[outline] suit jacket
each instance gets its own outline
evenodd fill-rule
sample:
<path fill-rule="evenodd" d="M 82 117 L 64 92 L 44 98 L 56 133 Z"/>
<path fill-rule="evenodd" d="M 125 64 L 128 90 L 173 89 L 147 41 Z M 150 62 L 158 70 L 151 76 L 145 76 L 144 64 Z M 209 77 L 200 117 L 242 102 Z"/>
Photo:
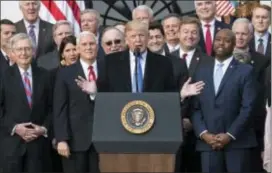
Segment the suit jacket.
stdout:
<path fill-rule="evenodd" d="M 105 74 L 98 87 L 98 92 L 132 92 L 131 76 L 130 69 L 130 57 L 129 50 L 125 50 L 125 51 L 113 53 L 105 56 Z M 148 50 L 147 53 L 143 85 L 143 92 L 173 92 L 177 90 L 174 79 L 173 73 L 173 69 L 171 61 L 169 58 L 153 53 Z"/>
<path fill-rule="evenodd" d="M 268 68 L 267 66 L 266 73 L 266 80 L 265 78 L 266 82 L 266 99 L 268 103 L 268 106 L 271 107 L 271 64 Z"/>
<path fill-rule="evenodd" d="M 36 54 L 35 58 L 37 58 L 45 54 L 54 50 L 56 46 L 53 40 L 53 36 L 52 31 L 53 24 L 50 23 L 40 19 L 39 27 L 39 31 L 38 40 Z M 16 25 L 16 29 L 18 33 L 24 33 L 28 34 L 27 31 L 26 27 L 24 23 L 23 19 L 14 24 Z"/>
<path fill-rule="evenodd" d="M 252 65 L 253 69 L 253 74 L 255 77 L 258 91 L 256 104 L 254 106 L 253 114 L 255 118 L 256 135 L 257 135 L 259 146 L 261 148 L 263 148 L 263 142 L 264 130 L 266 111 L 266 106 L 265 108 L 266 103 L 265 96 L 265 77 L 266 69 L 270 63 L 270 58 L 267 57 L 261 54 L 251 50 L 250 52 L 251 58 L 250 65 Z"/>
<path fill-rule="evenodd" d="M 189 76 L 192 77 L 193 77 L 196 71 L 200 65 L 200 64 L 205 63 L 209 61 L 212 61 L 213 59 L 212 57 L 208 56 L 202 52 L 203 51 L 199 48 L 196 48 L 196 49 L 190 64 L 189 69 L 187 67 L 186 63 L 185 65 L 189 72 Z M 180 58 L 180 51 L 179 49 L 177 50 L 173 52 L 172 51 L 172 55 L 178 58 L 179 60 Z"/>
<path fill-rule="evenodd" d="M 215 20 L 215 27 L 214 34 L 213 38 L 215 38 L 216 33 L 222 29 L 226 28 L 230 29 L 230 25 L 227 24 L 219 21 L 217 20 Z M 205 34 L 207 33 L 203 33 L 202 27 L 200 30 L 200 40 L 198 45 L 199 45 L 204 53 L 207 53 L 206 50 L 204 35 Z M 212 49 L 212 55 L 210 56 L 214 56 L 214 52 Z"/>
<path fill-rule="evenodd" d="M 19 136 L 15 134 L 11 136 L 12 131 L 15 125 L 19 123 L 31 122 L 46 127 L 49 133 L 51 126 L 51 114 L 52 106 L 50 77 L 48 72 L 33 65 L 32 66 L 32 85 L 33 90 L 32 99 L 32 108 L 29 107 L 26 96 L 23 81 L 19 70 L 16 64 L 9 68 L 3 76 L 2 79 L 0 91 L 0 122 L 1 134 L 2 138 L 1 145 L 5 148 L 4 153 L 5 156 L 23 155 L 27 150 L 35 154 L 42 154 L 44 147 L 47 143 L 45 138 L 42 136 L 33 141 L 29 143 L 24 142 Z"/>
<path fill-rule="evenodd" d="M 194 130 L 198 139 L 196 147 L 198 151 L 212 151 L 212 147 L 202 140 L 199 139 L 199 135 L 205 130 L 213 134 L 224 133 L 229 133 L 237 139 L 232 141 L 224 148 L 227 150 L 237 148 L 251 148 L 257 146 L 256 136 L 253 124 L 253 119 L 252 112 L 254 103 L 255 105 L 257 91 L 252 68 L 250 65 L 240 63 L 234 59 L 230 64 L 222 80 L 219 88 L 217 94 L 215 94 L 213 78 L 214 66 L 215 61 L 213 61 L 204 65 L 197 71 L 195 79 L 198 81 L 201 80 L 205 82 L 205 86 L 201 94 L 195 97 L 194 106 L 194 112 L 192 116 L 192 119 Z"/>
<path fill-rule="evenodd" d="M 46 54 L 42 56 L 37 59 L 37 64 L 38 66 L 50 71 L 51 70 L 52 70 L 56 68 L 60 65 L 60 61 L 59 54 L 57 49 L 54 50 L 54 51 L 47 53 Z"/>
<path fill-rule="evenodd" d="M 270 57 L 271 60 L 271 34 L 269 33 L 268 41 L 266 47 L 266 51 L 264 55 L 268 57 Z M 254 34 L 249 44 L 251 51 L 257 51 L 255 47 L 255 41 Z"/>
<path fill-rule="evenodd" d="M 7 68 L 8 70 L 9 64 L 9 63 L 5 58 L 1 50 L 0 51 L 0 78 L 1 76 L 4 72 Z"/>
<path fill-rule="evenodd" d="M 75 80 L 79 75 L 85 78 L 82 66 L 79 60 L 75 64 L 68 66 L 64 68 L 60 68 L 58 73 L 56 77 L 54 93 L 54 132 L 57 142 L 66 141 L 68 142 L 69 146 L 72 151 L 87 151 L 91 145 L 92 139 L 93 114 L 94 108 L 94 101 L 91 100 L 88 94 L 84 93 L 76 84 Z M 103 74 L 103 65 L 101 61 L 97 61 L 98 65 L 98 77 L 97 82 Z"/>

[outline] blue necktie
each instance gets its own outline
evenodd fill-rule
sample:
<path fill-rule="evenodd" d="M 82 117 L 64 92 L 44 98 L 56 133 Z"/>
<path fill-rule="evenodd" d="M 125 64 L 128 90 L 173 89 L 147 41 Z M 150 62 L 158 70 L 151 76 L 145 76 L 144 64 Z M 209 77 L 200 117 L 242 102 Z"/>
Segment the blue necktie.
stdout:
<path fill-rule="evenodd" d="M 217 93 L 222 79 L 224 74 L 223 73 L 223 68 L 224 64 L 222 63 L 218 64 L 217 64 L 215 73 L 214 74 L 214 83 L 215 93 Z"/>
<path fill-rule="evenodd" d="M 134 92 L 142 92 L 143 90 L 143 77 L 141 64 L 142 56 L 141 55 L 134 57 L 137 58 L 137 64 L 134 66 L 136 66 L 135 69 L 134 84 Z"/>

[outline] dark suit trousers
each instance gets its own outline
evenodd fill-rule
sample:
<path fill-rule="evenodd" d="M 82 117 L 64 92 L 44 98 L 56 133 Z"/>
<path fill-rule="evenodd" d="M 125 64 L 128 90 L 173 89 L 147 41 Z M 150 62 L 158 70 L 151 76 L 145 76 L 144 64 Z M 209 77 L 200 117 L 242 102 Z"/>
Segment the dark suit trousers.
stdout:
<path fill-rule="evenodd" d="M 213 151 L 201 152 L 202 172 L 208 173 L 221 172 L 234 172 L 232 173 L 252 172 L 250 165 L 250 158 L 251 152 L 250 154 L 251 149 L 232 149 L 234 150 L 226 151 Z"/>
<path fill-rule="evenodd" d="M 196 143 L 196 139 L 195 135 L 193 131 L 189 132 L 184 137 L 184 142 L 182 146 L 180 148 L 176 156 L 175 172 L 200 172 L 201 170 L 201 164 L 200 157 L 200 153 L 196 151 L 195 147 Z"/>
<path fill-rule="evenodd" d="M 43 170 L 43 159 L 38 156 L 37 157 L 37 153 L 26 152 L 23 156 L 11 156 L 5 157 L 5 160 L 3 166 L 3 173 L 15 173 L 22 172 L 33 173 L 42 172 Z"/>
<path fill-rule="evenodd" d="M 98 155 L 93 146 L 93 144 L 87 151 L 79 152 L 74 152 L 72 151 L 70 156 L 68 159 L 63 157 L 62 156 L 63 169 L 64 173 L 73 173 L 80 172 L 84 173 L 88 172 L 93 173 L 99 173 L 99 160 Z"/>

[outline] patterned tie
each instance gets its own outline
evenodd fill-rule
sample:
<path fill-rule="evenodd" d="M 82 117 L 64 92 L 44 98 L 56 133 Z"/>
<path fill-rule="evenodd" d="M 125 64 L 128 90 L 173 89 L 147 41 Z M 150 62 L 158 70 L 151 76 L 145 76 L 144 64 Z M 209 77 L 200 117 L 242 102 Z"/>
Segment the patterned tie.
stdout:
<path fill-rule="evenodd" d="M 135 64 L 135 69 L 134 84 L 134 89 L 133 89 L 134 91 L 132 92 L 142 92 L 143 90 L 143 77 L 141 64 L 142 56 L 140 55 L 134 58 L 137 58 L 137 64 Z"/>
<path fill-rule="evenodd" d="M 91 81 L 96 81 L 96 77 L 93 66 L 89 66 L 88 69 L 89 71 L 88 76 L 88 80 Z"/>
<path fill-rule="evenodd" d="M 29 29 L 29 33 L 28 33 L 30 37 L 33 42 L 33 43 L 36 48 L 37 43 L 36 45 L 36 35 L 34 30 L 35 26 L 36 25 L 29 25 L 30 31 Z"/>
<path fill-rule="evenodd" d="M 210 26 L 211 25 L 207 24 L 204 26 L 207 28 L 206 33 L 205 42 L 205 46 L 207 55 L 211 56 L 212 50 L 212 39 L 211 35 Z"/>
<path fill-rule="evenodd" d="M 32 108 L 32 91 L 29 77 L 27 76 L 29 76 L 28 72 L 24 72 L 23 76 L 24 84 L 25 91 L 27 98 L 28 103 L 30 108 Z"/>
<path fill-rule="evenodd" d="M 214 82 L 215 94 L 217 93 L 222 79 L 223 77 L 223 68 L 224 64 L 222 63 L 218 64 L 217 64 L 216 68 L 216 72 L 214 74 Z"/>
<path fill-rule="evenodd" d="M 258 40 L 259 42 L 257 49 L 257 53 L 258 52 L 262 54 L 264 54 L 264 48 L 263 39 L 261 38 Z"/>

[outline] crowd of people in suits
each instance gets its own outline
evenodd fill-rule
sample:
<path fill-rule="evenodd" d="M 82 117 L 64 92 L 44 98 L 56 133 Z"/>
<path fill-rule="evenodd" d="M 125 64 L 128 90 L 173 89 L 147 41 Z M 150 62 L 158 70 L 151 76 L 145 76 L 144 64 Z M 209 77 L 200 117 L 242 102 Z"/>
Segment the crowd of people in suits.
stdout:
<path fill-rule="evenodd" d="M 84 9 L 80 14 L 82 32 L 76 37 L 73 32 L 73 25 L 65 20 L 57 21 L 54 25 L 39 18 L 40 1 L 20 1 L 20 8 L 24 18 L 15 24 L 6 18 L 0 21 L 1 46 L 0 61 L 0 173 L 27 172 L 72 172 L 99 172 L 99 157 L 92 143 L 92 127 L 96 93 L 103 92 L 180 92 L 182 124 L 184 132 L 184 141 L 176 155 L 175 172 L 271 172 L 272 166 L 271 73 L 271 35 L 268 29 L 271 23 L 271 7 L 264 5 L 258 5 L 253 9 L 251 20 L 244 18 L 238 18 L 230 25 L 215 19 L 216 6 L 215 1 L 194 1 L 197 17 L 186 16 L 182 17 L 176 14 L 167 14 L 160 22 L 154 20 L 152 9 L 145 5 L 137 6 L 132 12 L 132 20 L 125 23 L 121 23 L 101 29 L 100 24 L 100 14 L 94 9 Z"/>

